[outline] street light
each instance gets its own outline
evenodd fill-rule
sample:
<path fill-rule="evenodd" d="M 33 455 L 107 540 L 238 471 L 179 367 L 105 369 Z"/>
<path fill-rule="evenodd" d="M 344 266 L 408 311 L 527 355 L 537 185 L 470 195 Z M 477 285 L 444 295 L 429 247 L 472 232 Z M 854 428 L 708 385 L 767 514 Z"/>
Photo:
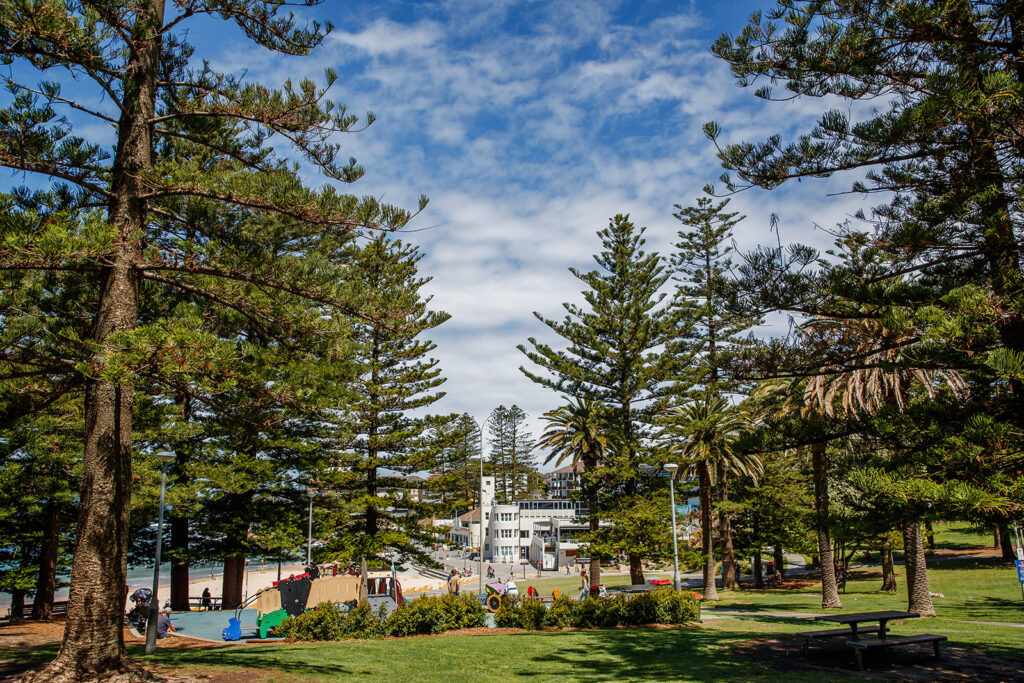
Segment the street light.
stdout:
<path fill-rule="evenodd" d="M 313 501 L 316 495 L 316 491 L 313 489 L 307 489 L 306 494 L 309 499 L 309 511 L 308 532 L 307 555 L 307 564 L 306 562 L 307 569 L 312 566 L 311 561 L 312 535 L 312 521 Z"/>
<path fill-rule="evenodd" d="M 487 422 L 487 418 L 485 418 L 483 425 L 478 425 L 479 431 L 479 453 L 480 467 L 479 500 L 479 517 L 478 560 L 479 596 L 484 596 L 483 569 L 484 527 L 483 492 L 484 488 L 483 481 L 484 474 L 483 461 L 483 428 Z"/>
<path fill-rule="evenodd" d="M 674 498 L 674 480 L 675 474 L 678 469 L 678 464 L 674 463 L 666 463 L 663 467 L 669 473 L 670 489 L 670 497 L 672 528 L 673 560 L 674 571 L 673 576 L 673 586 L 675 591 L 680 591 L 680 582 L 678 564 L 676 513 Z"/>
<path fill-rule="evenodd" d="M 175 452 L 163 450 L 155 454 L 160 463 L 161 477 L 161 485 L 159 503 L 154 575 L 149 614 L 147 621 L 145 652 L 152 655 L 156 649 L 157 625 L 159 610 L 158 590 L 160 579 L 163 519 L 165 503 L 166 473 L 168 467 L 175 459 Z"/>

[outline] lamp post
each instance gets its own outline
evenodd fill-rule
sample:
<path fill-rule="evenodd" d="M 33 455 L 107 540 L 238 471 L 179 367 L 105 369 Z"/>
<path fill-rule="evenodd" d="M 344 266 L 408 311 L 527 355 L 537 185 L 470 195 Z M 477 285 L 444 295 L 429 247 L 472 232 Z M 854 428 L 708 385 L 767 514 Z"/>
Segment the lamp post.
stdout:
<path fill-rule="evenodd" d="M 479 503 L 479 522 L 478 565 L 479 591 L 479 596 L 484 596 L 483 570 L 484 526 L 483 492 L 484 488 L 483 481 L 484 474 L 483 461 L 483 428 L 487 422 L 486 417 L 482 425 L 478 425 L 479 429 L 479 456 L 480 466 Z"/>
<path fill-rule="evenodd" d="M 666 463 L 663 467 L 669 473 L 670 487 L 670 497 L 672 528 L 673 564 L 674 569 L 673 578 L 673 586 L 675 591 L 680 591 L 680 582 L 678 564 L 676 512 L 674 498 L 674 480 L 675 474 L 678 469 L 678 464 L 674 463 Z"/>
<path fill-rule="evenodd" d="M 159 502 L 157 535 L 155 553 L 155 565 L 149 614 L 147 622 L 145 652 L 152 655 L 156 649 L 157 625 L 159 610 L 158 590 L 160 578 L 163 521 L 165 502 L 166 474 L 168 465 L 174 461 L 176 456 L 172 451 L 163 450 L 156 453 L 157 458 L 160 463 L 161 477 L 161 485 Z"/>
<path fill-rule="evenodd" d="M 306 494 L 309 499 L 308 535 L 307 550 L 307 561 L 306 565 L 307 569 L 311 566 L 312 532 L 312 521 L 313 501 L 316 495 L 316 491 L 313 489 L 307 489 Z"/>

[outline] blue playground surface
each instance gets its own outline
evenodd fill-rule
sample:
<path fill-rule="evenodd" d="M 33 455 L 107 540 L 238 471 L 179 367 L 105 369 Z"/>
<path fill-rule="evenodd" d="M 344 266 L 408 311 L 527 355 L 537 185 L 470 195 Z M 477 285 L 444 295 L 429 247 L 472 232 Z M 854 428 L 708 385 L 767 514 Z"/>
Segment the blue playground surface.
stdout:
<path fill-rule="evenodd" d="M 222 632 L 228 625 L 229 621 L 235 614 L 234 610 L 222 611 L 196 611 L 172 613 L 171 620 L 179 635 L 223 643 Z M 242 640 L 233 642 L 244 643 L 246 638 L 257 638 L 257 613 L 255 608 L 241 610 L 240 616 Z"/>

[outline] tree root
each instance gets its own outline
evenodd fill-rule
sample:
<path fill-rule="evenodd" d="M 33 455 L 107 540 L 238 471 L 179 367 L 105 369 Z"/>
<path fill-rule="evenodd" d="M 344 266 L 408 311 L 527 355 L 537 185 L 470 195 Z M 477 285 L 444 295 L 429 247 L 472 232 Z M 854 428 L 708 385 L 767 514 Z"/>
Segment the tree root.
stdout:
<path fill-rule="evenodd" d="M 98 681 L 105 683 L 132 683 L 195 680 L 190 677 L 184 678 L 176 676 L 170 679 L 156 676 L 126 654 L 121 657 L 118 667 L 102 672 L 88 671 L 59 657 L 41 668 L 26 673 L 13 680 L 17 683 L 72 683 Z"/>

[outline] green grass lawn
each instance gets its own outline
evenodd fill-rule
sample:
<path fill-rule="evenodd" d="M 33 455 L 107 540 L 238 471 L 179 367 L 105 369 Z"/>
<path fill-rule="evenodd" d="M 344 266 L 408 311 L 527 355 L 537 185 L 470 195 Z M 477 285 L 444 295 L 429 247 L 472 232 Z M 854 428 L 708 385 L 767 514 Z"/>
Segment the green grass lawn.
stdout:
<path fill-rule="evenodd" d="M 444 637 L 343 643 L 237 647 L 206 650 L 162 650 L 152 656 L 140 656 L 139 660 L 186 667 L 221 668 L 245 667 L 276 670 L 280 679 L 388 681 L 501 682 L 520 677 L 535 681 L 695 681 L 721 680 L 767 681 L 778 677 L 779 672 L 764 662 L 751 661 L 740 654 L 736 646 L 764 635 L 744 621 L 727 630 L 718 628 L 644 629 Z M 787 674 L 788 681 L 827 681 L 831 678 L 815 672 Z"/>
<path fill-rule="evenodd" d="M 134 646 L 130 653 L 145 663 L 168 666 L 180 672 L 239 671 L 246 679 L 276 681 L 353 679 L 367 681 L 432 682 L 506 681 L 516 676 L 538 681 L 714 681 L 725 680 L 766 681 L 785 677 L 787 682 L 853 680 L 850 668 L 834 675 L 820 671 L 778 670 L 763 660 L 751 657 L 745 648 L 769 638 L 822 627 L 808 620 L 767 612 L 822 613 L 818 589 L 811 587 L 795 590 L 723 591 L 718 605 L 706 605 L 704 625 L 675 629 L 643 629 L 452 636 L 338 643 L 275 644 L 199 649 L 162 648 L 150 657 Z M 1024 628 L 969 622 L 1001 622 L 1024 625 L 1024 605 L 1012 565 L 997 559 L 949 558 L 929 560 L 930 589 L 946 596 L 934 599 L 938 617 L 890 623 L 894 633 L 940 633 L 949 637 L 950 645 L 976 648 L 1004 659 L 1024 662 Z M 855 572 L 842 597 L 844 612 L 907 608 L 903 566 L 897 566 L 898 594 L 879 594 L 880 570 L 875 568 Z M 936 526 L 938 545 L 948 547 L 975 547 L 992 541 L 962 525 Z M 579 575 L 516 579 L 522 593 L 531 584 L 547 596 L 554 588 L 574 596 L 579 591 Z M 0 650 L 0 660 L 15 660 L 35 665 L 53 658 L 57 645 L 29 650 Z M 628 575 L 607 575 L 604 580 L 609 586 L 629 583 Z M 732 617 L 715 609 L 740 609 L 753 614 Z"/>

